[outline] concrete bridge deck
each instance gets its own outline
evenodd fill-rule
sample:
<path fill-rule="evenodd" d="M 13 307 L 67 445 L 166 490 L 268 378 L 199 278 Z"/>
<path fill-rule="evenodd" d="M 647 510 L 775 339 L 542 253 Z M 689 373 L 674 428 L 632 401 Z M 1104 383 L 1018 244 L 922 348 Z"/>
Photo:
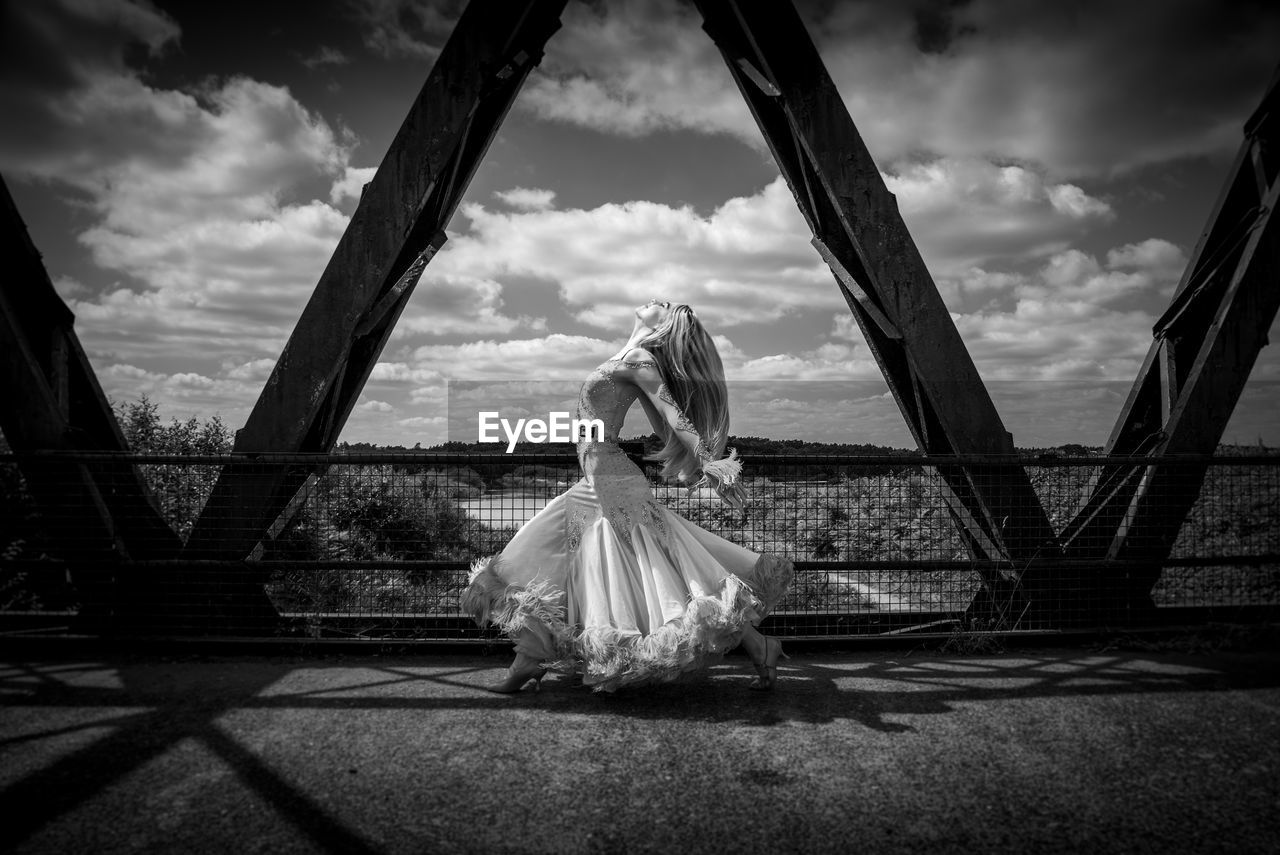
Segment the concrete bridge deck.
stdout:
<path fill-rule="evenodd" d="M 983 852 L 1276 851 L 1280 843 L 1280 650 L 1195 653 L 1132 650 L 1032 648 L 997 655 L 961 656 L 905 650 L 796 650 L 772 696 L 749 692 L 747 660 L 734 656 L 695 681 L 601 696 L 550 676 L 541 692 L 499 697 L 481 689 L 499 676 L 507 656 L 454 651 L 382 656 L 211 656 L 174 653 L 9 655 L 0 652 L 0 851 L 29 852 Z"/>

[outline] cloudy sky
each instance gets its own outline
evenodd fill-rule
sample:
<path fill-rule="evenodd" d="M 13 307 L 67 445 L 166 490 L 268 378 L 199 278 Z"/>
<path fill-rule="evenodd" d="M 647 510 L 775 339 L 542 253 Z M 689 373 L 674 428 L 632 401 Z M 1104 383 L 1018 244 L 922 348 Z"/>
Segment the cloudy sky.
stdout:
<path fill-rule="evenodd" d="M 449 33 L 460 4 L 427 0 L 329 0 L 307 4 L 135 0 L 0 0 L 0 167 L 108 394 L 116 402 L 151 396 L 165 417 L 218 414 L 233 427 L 243 423 L 357 202 Z M 1241 141 L 1241 131 L 1280 59 L 1280 13 L 1268 4 L 1197 2 L 827 2 L 798 4 L 813 37 L 1018 445 L 1104 442 Z M 733 432 L 783 438 L 912 444 L 873 360 L 822 262 L 742 100 L 692 8 L 678 2 L 574 2 L 490 150 L 341 437 L 345 440 L 429 445 L 446 439 L 449 381 L 556 380 L 573 385 L 626 339 L 632 306 L 656 296 L 691 303 L 717 337 L 734 398 Z M 1280 355 L 1265 348 L 1226 440 L 1280 442 Z"/>

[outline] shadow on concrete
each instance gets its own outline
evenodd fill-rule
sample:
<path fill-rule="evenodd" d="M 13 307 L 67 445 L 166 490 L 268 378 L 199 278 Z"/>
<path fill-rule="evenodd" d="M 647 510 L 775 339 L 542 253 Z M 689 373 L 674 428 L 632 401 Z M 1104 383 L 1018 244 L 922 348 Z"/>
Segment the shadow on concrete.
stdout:
<path fill-rule="evenodd" d="M 826 723 L 841 720 L 887 734 L 910 733 L 915 729 L 900 719 L 947 714 L 962 704 L 997 704 L 1017 699 L 1225 691 L 1280 685 L 1273 656 L 1148 656 L 1133 653 L 1033 652 L 994 657 L 802 655 L 782 664 L 779 690 L 768 694 L 748 692 L 749 664 L 735 656 L 715 668 L 676 683 L 605 694 L 593 692 L 564 677 L 548 676 L 541 691 L 501 697 L 482 690 L 500 678 L 505 661 L 476 656 L 341 660 L 197 659 L 170 661 L 155 657 L 109 657 L 90 661 L 0 664 L 0 698 L 6 704 L 33 710 L 47 725 L 0 738 L 0 751 L 14 751 L 57 737 L 106 728 L 111 732 L 20 777 L 0 791 L 7 819 L 0 825 L 0 850 L 9 850 L 185 740 L 195 740 L 233 770 L 240 782 L 272 807 L 318 851 L 375 852 L 380 848 L 279 774 L 252 749 L 236 740 L 218 720 L 232 711 L 343 711 L 357 727 L 361 714 L 380 710 L 473 712 L 476 716 L 514 707 L 544 718 L 551 729 L 564 714 L 666 720 L 675 728 L 688 721 L 767 727 L 787 723 Z M 76 709 L 87 715 L 101 709 L 90 721 L 66 721 Z"/>
<path fill-rule="evenodd" d="M 621 691 L 613 695 L 592 692 L 563 679 L 548 678 L 541 693 L 524 692 L 514 698 L 516 703 L 535 704 L 541 709 L 580 713 L 620 713 L 641 718 L 686 720 L 764 726 L 788 723 L 824 724 L 844 719 L 887 734 L 913 731 L 892 718 L 950 713 L 960 704 L 997 703 L 1018 699 L 1212 691 L 1280 686 L 1280 672 L 1259 665 L 1253 656 L 1214 657 L 1212 668 L 1193 655 L 1182 656 L 1176 665 L 1163 655 L 1158 662 L 1139 654 L 1080 653 L 1064 655 L 1017 654 L 983 658 L 927 655 L 922 657 L 889 656 L 875 661 L 867 657 L 796 657 L 781 664 L 779 690 L 765 694 L 730 689 L 729 681 L 694 675 L 671 684 Z M 748 681 L 745 661 L 735 669 L 743 672 L 742 686 Z"/>

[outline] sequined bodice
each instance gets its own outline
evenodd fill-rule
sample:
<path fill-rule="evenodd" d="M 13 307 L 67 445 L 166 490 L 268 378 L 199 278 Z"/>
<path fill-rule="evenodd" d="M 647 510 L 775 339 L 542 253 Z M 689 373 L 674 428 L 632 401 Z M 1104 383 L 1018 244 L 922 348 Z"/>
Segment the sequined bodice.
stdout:
<path fill-rule="evenodd" d="M 582 482 L 568 492 L 566 535 L 570 552 L 576 552 L 584 528 L 601 516 L 607 517 L 620 538 L 631 544 L 631 526 L 640 521 L 667 538 L 667 524 L 649 489 L 649 481 L 618 444 L 618 434 L 631 406 L 641 394 L 638 386 L 614 375 L 630 366 L 655 365 L 649 361 L 624 364 L 622 360 L 608 360 L 587 375 L 577 399 L 577 419 L 598 419 L 604 423 L 604 440 L 582 440 L 577 446 L 577 461 L 582 468 Z"/>
<path fill-rule="evenodd" d="M 627 413 L 640 392 L 634 384 L 615 379 L 614 374 L 622 368 L 624 363 L 619 359 L 611 359 L 600 365 L 589 374 L 582 385 L 578 401 L 576 417 L 580 419 L 599 419 L 604 423 L 604 440 L 616 443 Z"/>
<path fill-rule="evenodd" d="M 653 502 L 646 478 L 643 473 L 620 448 L 618 440 L 627 412 L 640 393 L 638 387 L 614 375 L 625 368 L 622 359 L 610 359 L 589 373 L 581 388 L 576 417 L 580 419 L 600 419 L 604 426 L 604 441 L 584 440 L 577 443 L 578 456 L 585 483 L 598 494 L 598 501 L 607 516 L 625 518 L 648 509 Z M 631 363 L 632 367 L 653 362 Z"/>

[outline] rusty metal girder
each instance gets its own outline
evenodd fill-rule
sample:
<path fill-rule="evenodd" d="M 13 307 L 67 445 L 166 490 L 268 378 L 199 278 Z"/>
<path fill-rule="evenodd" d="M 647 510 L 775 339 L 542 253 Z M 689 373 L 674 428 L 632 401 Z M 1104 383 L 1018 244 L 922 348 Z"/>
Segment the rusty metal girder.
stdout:
<path fill-rule="evenodd" d="M 181 546 L 177 536 L 161 516 L 147 487 L 134 464 L 108 460 L 90 465 L 60 461 L 52 452 L 76 450 L 128 451 L 127 444 L 73 329 L 74 316 L 56 291 L 4 181 L 0 177 L 0 254 L 7 268 L 0 280 L 0 394 L 9 404 L 0 408 L 0 427 L 13 450 L 22 454 L 18 461 L 29 488 L 69 559 L 88 558 L 105 561 L 117 558 L 154 559 L 175 555 Z"/>
<path fill-rule="evenodd" d="M 1053 530 L 1023 467 L 1014 460 L 1013 440 L 1004 426 L 898 210 L 798 14 L 791 4 L 696 0 L 706 30 L 718 46 L 814 236 L 813 243 L 830 268 L 879 365 L 920 449 L 932 455 L 958 456 L 991 455 L 991 462 L 939 467 L 951 515 L 974 557 L 1009 561 L 1018 568 L 1052 545 Z"/>
<path fill-rule="evenodd" d="M 56 557 L 65 560 L 81 604 L 75 622 L 81 630 L 101 630 L 118 627 L 136 615 L 137 593 L 147 585 L 135 573 L 120 571 L 122 561 L 169 559 L 180 551 L 180 539 L 159 513 L 154 498 L 137 468 L 129 462 L 105 457 L 92 463 L 62 459 L 57 452 L 92 450 L 122 452 L 129 448 L 73 330 L 74 316 L 56 292 L 4 182 L 0 178 L 0 251 L 7 267 L 0 286 L 0 393 L 5 401 L 21 403 L 0 408 L 0 427 L 17 456 L 17 463 L 52 538 Z"/>
<path fill-rule="evenodd" d="M 1280 219 L 1274 215 L 1280 200 L 1280 72 L 1275 73 L 1258 109 L 1244 126 L 1245 138 L 1169 308 L 1153 326 L 1153 343 L 1107 442 L 1106 454 L 1134 456 L 1135 464 L 1108 466 L 1092 481 L 1089 498 L 1062 534 L 1068 557 L 1151 560 L 1150 570 L 1129 580 L 1136 605 L 1149 605 L 1149 594 L 1181 526 L 1202 488 L 1206 466 L 1170 468 L 1144 464 L 1144 457 L 1186 454 L 1210 455 L 1215 452 L 1280 305 Z"/>
<path fill-rule="evenodd" d="M 445 241 L 444 230 L 477 167 L 530 70 L 540 62 L 546 41 L 557 29 L 566 0 L 536 0 L 522 4 L 468 4 L 371 182 L 367 185 L 350 222 L 234 447 L 237 452 L 325 452 L 332 448 L 411 293 L 420 271 Z M 237 560 L 247 556 L 274 523 L 312 471 L 300 466 L 288 471 L 226 467 L 187 544 L 188 557 Z"/>

